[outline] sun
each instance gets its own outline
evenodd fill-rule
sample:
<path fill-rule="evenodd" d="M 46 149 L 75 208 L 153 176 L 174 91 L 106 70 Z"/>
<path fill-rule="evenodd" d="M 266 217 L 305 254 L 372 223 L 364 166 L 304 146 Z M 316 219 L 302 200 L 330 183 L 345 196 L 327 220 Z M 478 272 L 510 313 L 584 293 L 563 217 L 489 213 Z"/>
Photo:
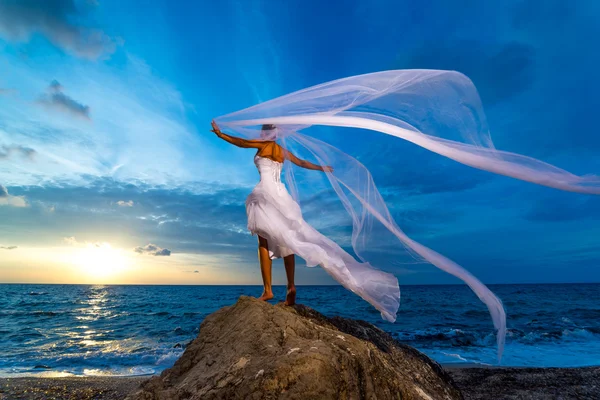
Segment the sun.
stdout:
<path fill-rule="evenodd" d="M 128 259 L 120 250 L 112 248 L 110 244 L 106 243 L 88 243 L 85 247 L 78 249 L 73 257 L 73 261 L 76 266 L 83 269 L 91 278 L 106 278 L 112 276 L 126 268 Z"/>

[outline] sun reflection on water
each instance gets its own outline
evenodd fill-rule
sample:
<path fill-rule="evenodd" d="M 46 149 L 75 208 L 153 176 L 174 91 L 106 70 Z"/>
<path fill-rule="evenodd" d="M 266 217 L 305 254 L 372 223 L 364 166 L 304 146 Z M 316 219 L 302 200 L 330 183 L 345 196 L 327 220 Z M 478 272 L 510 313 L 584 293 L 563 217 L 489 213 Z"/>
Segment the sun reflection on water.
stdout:
<path fill-rule="evenodd" d="M 181 344 L 187 337 L 188 331 L 176 332 L 172 335 L 167 331 L 160 337 L 150 337 L 144 329 L 155 335 L 154 330 L 162 332 L 163 326 L 150 327 L 140 324 L 140 318 L 156 318 L 146 300 L 139 306 L 135 300 L 143 296 L 130 297 L 129 289 L 117 286 L 97 285 L 92 286 L 82 285 L 63 288 L 58 286 L 47 289 L 47 293 L 57 291 L 42 304 L 39 297 L 29 297 L 29 288 L 21 302 L 31 304 L 31 310 L 23 312 L 35 316 L 34 324 L 20 328 L 20 342 L 11 350 L 12 364 L 5 368 L 13 376 L 40 376 L 57 377 L 62 376 L 139 375 L 150 374 L 163 369 L 163 365 L 170 365 L 183 351 Z M 174 343 L 163 342 L 162 337 L 169 337 Z M 8 340 L 18 341 L 10 336 Z M 0 366 L 3 361 L 0 354 Z"/>

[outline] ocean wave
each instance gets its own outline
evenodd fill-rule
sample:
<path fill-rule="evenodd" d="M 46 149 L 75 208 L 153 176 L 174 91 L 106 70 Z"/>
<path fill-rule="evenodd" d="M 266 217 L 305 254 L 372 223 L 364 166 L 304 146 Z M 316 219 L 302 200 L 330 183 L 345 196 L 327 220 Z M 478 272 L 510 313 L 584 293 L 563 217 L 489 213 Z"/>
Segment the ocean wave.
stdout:
<path fill-rule="evenodd" d="M 457 347 L 468 346 L 485 347 L 494 346 L 496 339 L 493 332 L 469 331 L 458 329 L 426 329 L 407 332 L 394 332 L 393 336 L 400 341 L 410 343 L 416 346 L 435 343 L 438 346 L 448 346 Z M 514 342 L 530 345 L 545 342 L 589 341 L 600 341 L 600 328 L 589 328 L 577 327 L 575 328 L 569 328 L 540 331 L 525 331 L 518 329 L 508 329 L 507 332 L 506 342 L 510 344 Z"/>
<path fill-rule="evenodd" d="M 59 312 L 47 311 L 32 311 L 34 312 L 28 313 L 28 314 L 36 316 L 56 316 L 61 314 Z"/>
<path fill-rule="evenodd" d="M 156 373 L 171 366 L 198 333 L 201 322 L 208 315 L 222 307 L 232 305 L 241 294 L 254 295 L 262 288 L 241 286 L 191 286 L 172 288 L 164 286 L 5 285 L 0 285 L 0 343 L 2 350 L 0 361 L 0 374 L 9 373 L 87 375 L 93 374 L 132 375 Z M 404 287 L 402 307 L 398 322 L 393 324 L 381 321 L 379 313 L 360 298 L 340 287 L 305 286 L 301 288 L 301 302 L 328 316 L 338 315 L 367 321 L 392 334 L 397 339 L 429 355 L 439 362 L 496 363 L 496 342 L 488 312 L 466 286 Z M 526 285 L 522 286 L 500 286 L 493 288 L 507 305 L 508 325 L 506 357 L 514 366 L 569 366 L 598 364 L 600 351 L 600 311 L 596 298 L 600 285 Z M 285 286 L 276 287 L 276 295 L 285 295 Z"/>
<path fill-rule="evenodd" d="M 20 376 L 53 375 L 59 373 L 80 376 L 130 376 L 155 374 L 171 366 L 181 356 L 185 347 L 181 345 L 177 346 L 172 343 L 151 343 L 129 339 L 119 341 L 109 341 L 105 343 L 98 343 L 95 349 L 90 349 L 86 346 L 74 346 L 62 349 L 60 353 L 39 352 L 36 357 L 28 361 L 6 362 L 0 360 L 0 376 Z"/>

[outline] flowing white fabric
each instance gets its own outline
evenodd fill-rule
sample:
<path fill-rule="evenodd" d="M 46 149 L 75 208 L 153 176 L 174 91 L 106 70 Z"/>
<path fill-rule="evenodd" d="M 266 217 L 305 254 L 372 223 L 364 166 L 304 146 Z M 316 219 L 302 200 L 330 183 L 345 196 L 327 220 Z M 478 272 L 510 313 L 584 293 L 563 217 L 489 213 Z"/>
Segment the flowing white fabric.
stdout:
<path fill-rule="evenodd" d="M 354 282 L 358 287 L 369 286 L 370 276 L 381 277 L 386 273 L 372 267 L 368 262 L 370 246 L 375 242 L 373 230 L 376 222 L 393 234 L 413 257 L 430 263 L 464 281 L 487 306 L 497 331 L 498 359 L 502 354 L 506 330 L 506 318 L 502 303 L 490 290 L 471 274 L 453 261 L 409 238 L 394 221 L 367 168 L 354 158 L 322 140 L 300 133 L 313 125 L 346 128 L 360 128 L 365 145 L 369 143 L 368 129 L 403 139 L 440 155 L 475 168 L 562 190 L 584 193 L 600 194 L 600 178 L 596 176 L 577 176 L 536 159 L 495 149 L 491 140 L 479 96 L 472 82 L 464 75 L 454 71 L 428 70 L 394 70 L 350 77 L 307 88 L 216 119 L 220 127 L 233 135 L 251 139 L 278 140 L 283 147 L 300 149 L 310 154 L 313 162 L 334 167 L 334 173 L 327 173 L 327 178 L 353 220 L 352 245 L 355 253 L 362 260 L 360 278 L 367 281 Z M 381 311 L 384 318 L 394 321 L 399 302 L 399 292 L 389 291 L 382 302 L 370 292 L 356 292 Z M 286 183 L 296 200 L 298 195 L 292 168 L 286 168 Z M 320 245 L 321 234 L 315 244 L 326 253 L 316 250 L 320 255 L 312 261 L 320 264 L 327 263 L 329 247 Z M 268 136 L 261 130 L 262 124 L 274 124 L 278 128 Z M 334 135 L 345 135 L 349 129 L 334 129 Z M 285 248 L 289 241 L 283 235 L 277 239 Z M 291 231 L 295 229 L 293 224 L 286 224 L 280 229 Z M 387 295 L 396 296 L 396 301 L 388 300 Z M 287 213 L 288 208 L 278 209 Z M 377 285 L 372 290 L 381 290 Z M 265 214 L 273 215 L 274 210 Z"/>
<path fill-rule="evenodd" d="M 395 322 L 400 294 L 398 280 L 394 275 L 375 269 L 367 263 L 358 262 L 338 245 L 304 221 L 300 207 L 288 192 L 280 179 L 282 164 L 267 158 L 255 156 L 255 162 L 260 174 L 260 181 L 245 201 L 248 219 L 248 228 L 253 234 L 257 234 L 267 239 L 270 258 L 284 257 L 290 254 L 295 254 L 306 260 L 308 266 L 320 265 L 335 279 L 346 288 L 362 297 L 380 311 L 383 318 L 391 322 Z"/>

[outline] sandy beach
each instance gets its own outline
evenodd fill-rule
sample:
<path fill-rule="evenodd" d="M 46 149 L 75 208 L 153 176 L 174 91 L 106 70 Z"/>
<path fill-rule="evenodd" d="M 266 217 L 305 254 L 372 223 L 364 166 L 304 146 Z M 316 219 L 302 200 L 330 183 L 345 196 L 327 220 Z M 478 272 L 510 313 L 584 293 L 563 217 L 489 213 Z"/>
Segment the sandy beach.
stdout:
<path fill-rule="evenodd" d="M 467 367 L 445 366 L 466 399 L 480 400 L 523 399 L 600 399 L 600 367 L 564 368 L 514 368 L 492 367 L 488 368 L 476 367 Z"/>
<path fill-rule="evenodd" d="M 0 378 L 0 400 L 27 399 L 44 400 L 57 399 L 70 399 L 85 400 L 89 399 L 116 400 L 121 400 L 129 393 L 135 390 L 139 384 L 149 378 L 147 375 L 143 377 L 72 377 L 50 378 Z"/>
<path fill-rule="evenodd" d="M 521 399 L 598 399 L 600 391 L 600 367 L 572 368 L 496 368 L 444 366 L 451 375 L 467 400 L 476 399 L 486 400 Z M 137 388 L 140 383 L 150 377 L 73 377 L 51 378 L 0 378 L 0 400 L 25 399 L 94 399 L 111 400 L 122 399 Z"/>

